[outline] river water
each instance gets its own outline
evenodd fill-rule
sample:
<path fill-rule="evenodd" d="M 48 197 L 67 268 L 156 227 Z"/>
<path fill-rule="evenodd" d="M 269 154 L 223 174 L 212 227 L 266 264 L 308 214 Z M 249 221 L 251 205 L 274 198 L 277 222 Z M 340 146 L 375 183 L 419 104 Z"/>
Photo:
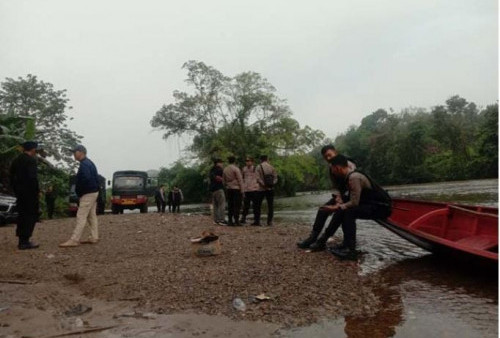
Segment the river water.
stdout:
<path fill-rule="evenodd" d="M 393 234 L 372 221 L 359 220 L 357 229 L 358 249 L 362 252 L 359 267 L 359 273 L 382 281 L 376 292 L 382 302 L 374 318 L 362 318 L 348 317 L 334 321 L 324 321 L 314 325 L 285 332 L 284 336 L 295 337 L 465 337 L 498 337 L 498 270 L 494 268 L 471 266 L 459 262 L 440 259 Z M 427 200 L 456 202 L 463 204 L 498 206 L 498 180 L 479 180 L 385 187 L 393 197 L 400 197 Z M 312 224 L 318 206 L 329 200 L 329 192 L 321 193 L 305 193 L 292 198 L 280 198 L 275 201 L 275 221 Z M 209 210 L 206 205 L 185 205 L 182 212 L 205 213 Z"/>

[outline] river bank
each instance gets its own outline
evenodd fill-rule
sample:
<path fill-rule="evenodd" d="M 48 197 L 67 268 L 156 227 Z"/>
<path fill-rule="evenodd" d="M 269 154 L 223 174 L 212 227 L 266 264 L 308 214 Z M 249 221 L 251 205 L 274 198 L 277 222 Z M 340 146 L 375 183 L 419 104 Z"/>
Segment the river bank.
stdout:
<path fill-rule="evenodd" d="M 99 216 L 101 240 L 97 245 L 84 245 L 68 249 L 59 248 L 58 244 L 69 237 L 74 227 L 75 218 L 51 220 L 37 225 L 33 239 L 42 245 L 38 250 L 17 251 L 14 225 L 0 228 L 0 252 L 3 258 L 0 265 L 0 337 L 52 337 L 73 332 L 85 331 L 84 337 L 300 337 L 308 336 L 321 337 L 339 336 L 358 337 L 419 337 L 423 335 L 466 337 L 494 337 L 498 335 L 497 324 L 498 305 L 497 279 L 488 275 L 483 277 L 459 271 L 395 236 L 390 236 L 374 222 L 359 221 L 359 245 L 363 253 L 358 262 L 340 261 L 326 252 L 307 253 L 296 248 L 296 240 L 309 234 L 310 226 L 305 222 L 277 221 L 273 227 L 216 227 L 207 215 L 142 213 L 131 214 Z M 201 258 L 192 256 L 190 238 L 199 236 L 205 229 L 219 234 L 222 245 L 222 255 Z M 246 311 L 239 311 L 231 304 L 236 297 L 246 303 Z M 259 302 L 254 297 L 263 293 L 271 299 Z"/>
<path fill-rule="evenodd" d="M 5 309 L 0 314 L 0 328 L 9 335 L 46 335 L 65 332 L 67 325 L 60 324 L 40 330 L 39 326 L 40 317 L 45 324 L 51 322 L 46 317 L 55 319 L 55 323 L 70 320 L 66 313 L 82 303 L 89 307 L 95 302 L 126 302 L 125 312 L 152 313 L 156 316 L 185 313 L 217 316 L 234 320 L 258 321 L 271 324 L 273 329 L 308 325 L 325 318 L 336 318 L 340 316 L 372 316 L 379 301 L 372 290 L 372 281 L 359 275 L 356 262 L 340 262 L 328 253 L 306 253 L 296 248 L 295 241 L 306 235 L 309 229 L 299 224 L 276 225 L 272 227 L 226 227 L 214 226 L 209 216 L 180 214 L 149 214 L 106 215 L 99 217 L 101 240 L 98 244 L 66 249 L 59 248 L 58 244 L 69 237 L 74 225 L 74 218 L 45 221 L 36 227 L 34 238 L 42 246 L 37 250 L 17 251 L 13 227 L 0 228 L 0 252 L 4 258 L 0 264 L 0 278 L 10 287 L 1 293 L 0 302 Z M 212 230 L 221 237 L 222 255 L 202 258 L 193 256 L 189 239 L 206 230 Z M 9 322 L 28 309 L 44 311 L 45 316 L 31 315 L 22 321 L 22 327 Z M 246 312 L 233 309 L 232 300 L 240 297 L 246 304 Z M 99 324 L 83 316 L 84 326 L 91 327 Z M 253 297 L 265 293 L 271 299 L 259 302 Z M 28 289 L 37 290 L 32 297 L 18 297 L 11 294 L 29 295 Z M 123 321 L 119 313 L 113 313 L 115 317 Z M 9 281 L 24 283 L 10 285 Z"/>

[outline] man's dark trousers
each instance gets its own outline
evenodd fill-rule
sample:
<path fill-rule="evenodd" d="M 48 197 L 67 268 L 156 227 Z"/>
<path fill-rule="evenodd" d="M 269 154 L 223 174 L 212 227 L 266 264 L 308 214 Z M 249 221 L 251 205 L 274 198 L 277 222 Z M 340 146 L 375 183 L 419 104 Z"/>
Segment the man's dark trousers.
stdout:
<path fill-rule="evenodd" d="M 325 232 L 325 236 L 329 237 L 334 234 L 341 224 L 344 235 L 343 245 L 354 251 L 356 244 L 356 219 L 375 219 L 381 217 L 384 213 L 383 207 L 372 204 L 360 204 L 360 205 L 343 210 L 339 209 L 335 212 L 329 225 Z"/>
<path fill-rule="evenodd" d="M 240 223 L 239 222 L 239 218 L 242 198 L 242 194 L 240 190 L 238 189 L 227 189 L 228 216 L 228 224 Z"/>
<path fill-rule="evenodd" d="M 273 218 L 274 212 L 274 190 L 270 189 L 272 190 L 269 190 L 259 191 L 259 196 L 257 199 L 257 203 L 255 215 L 255 222 L 256 224 L 260 224 L 261 212 L 261 208 L 264 198 L 266 199 L 268 211 L 267 216 L 267 224 L 271 226 Z"/>
<path fill-rule="evenodd" d="M 258 197 L 259 192 L 257 191 L 247 191 L 249 192 L 245 192 L 244 202 L 242 216 L 242 220 L 245 220 L 250 208 L 250 204 L 252 204 L 252 206 L 254 214 L 254 219 L 255 217 L 256 205 Z"/>
<path fill-rule="evenodd" d="M 19 238 L 19 243 L 24 244 L 29 243 L 29 240 L 33 233 L 35 225 L 38 220 L 39 216 L 39 205 L 38 198 L 32 196 L 26 197 L 21 193 L 17 198 L 16 202 L 18 211 L 18 218 L 17 223 L 16 234 Z"/>

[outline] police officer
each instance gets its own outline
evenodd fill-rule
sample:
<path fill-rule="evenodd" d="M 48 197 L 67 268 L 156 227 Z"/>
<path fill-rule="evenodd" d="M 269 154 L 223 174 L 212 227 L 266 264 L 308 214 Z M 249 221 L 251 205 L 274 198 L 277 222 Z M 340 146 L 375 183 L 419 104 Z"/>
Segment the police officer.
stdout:
<path fill-rule="evenodd" d="M 23 153 L 18 156 L 13 162 L 10 169 L 10 183 L 17 199 L 18 218 L 17 222 L 16 235 L 19 239 L 18 249 L 22 250 L 39 248 L 39 245 L 35 244 L 30 241 L 35 225 L 39 218 L 39 186 L 37 174 L 37 168 L 36 151 L 38 146 L 37 142 L 31 141 L 27 141 L 22 144 L 23 149 Z"/>

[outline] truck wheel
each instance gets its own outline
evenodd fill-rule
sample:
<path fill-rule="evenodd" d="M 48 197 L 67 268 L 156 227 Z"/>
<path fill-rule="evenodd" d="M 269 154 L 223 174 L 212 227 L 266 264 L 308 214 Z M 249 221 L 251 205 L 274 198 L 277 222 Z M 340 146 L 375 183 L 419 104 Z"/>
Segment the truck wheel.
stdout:
<path fill-rule="evenodd" d="M 120 208 L 114 205 L 112 205 L 112 214 L 118 214 L 120 210 L 118 209 Z"/>
<path fill-rule="evenodd" d="M 148 211 L 148 207 L 145 203 L 145 205 L 141 206 L 140 211 L 140 213 L 147 213 Z"/>

